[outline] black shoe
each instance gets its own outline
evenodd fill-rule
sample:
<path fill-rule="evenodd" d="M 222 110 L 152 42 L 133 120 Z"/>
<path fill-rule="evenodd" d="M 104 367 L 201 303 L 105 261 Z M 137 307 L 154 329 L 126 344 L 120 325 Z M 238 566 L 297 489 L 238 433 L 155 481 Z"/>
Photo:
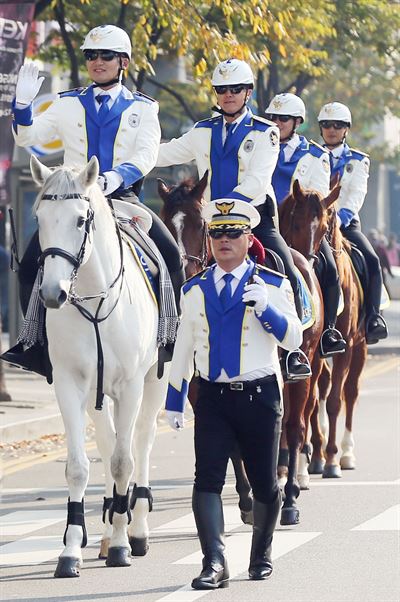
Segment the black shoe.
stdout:
<path fill-rule="evenodd" d="M 21 368 L 25 370 L 31 371 L 47 378 L 50 385 L 52 381 L 52 369 L 45 348 L 37 342 L 31 347 L 25 350 L 22 343 L 19 343 L 12 348 L 1 355 L 0 359 L 8 362 L 13 365 Z"/>
<path fill-rule="evenodd" d="M 207 564 L 198 577 L 192 580 L 191 587 L 197 590 L 205 590 L 229 587 L 229 574 L 225 566 L 220 564 L 214 564 Z"/>
<path fill-rule="evenodd" d="M 262 566 L 256 566 L 250 567 L 248 572 L 250 580 L 263 580 L 268 579 L 271 575 L 273 571 L 272 563 L 265 562 Z"/>
<path fill-rule="evenodd" d="M 328 357 L 337 353 L 343 353 L 346 349 L 347 345 L 341 334 L 338 330 L 333 327 L 327 327 L 322 334 L 320 341 L 320 353 L 321 357 Z"/>
<path fill-rule="evenodd" d="M 292 382 L 309 378 L 312 374 L 311 368 L 307 356 L 299 348 L 291 352 L 283 352 L 281 356 L 281 368 L 283 377 L 285 382 Z"/>
<path fill-rule="evenodd" d="M 386 323 L 384 319 L 379 313 L 370 315 L 366 322 L 366 342 L 369 344 L 374 344 L 383 339 L 387 338 L 388 334 L 388 331 Z"/>

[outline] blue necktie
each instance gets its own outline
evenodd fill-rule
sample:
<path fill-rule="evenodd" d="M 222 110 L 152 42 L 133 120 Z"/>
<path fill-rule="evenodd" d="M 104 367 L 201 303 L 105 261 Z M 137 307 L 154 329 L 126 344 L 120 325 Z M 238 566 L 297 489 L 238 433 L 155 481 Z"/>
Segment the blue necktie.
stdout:
<path fill-rule="evenodd" d="M 225 124 L 226 131 L 226 135 L 224 145 L 224 149 L 226 146 L 229 138 L 232 133 L 232 125 L 234 124 L 228 123 Z"/>
<path fill-rule="evenodd" d="M 280 145 L 280 150 L 278 159 L 278 163 L 284 163 L 285 161 L 285 154 L 284 152 L 287 145 L 286 143 Z"/>
<path fill-rule="evenodd" d="M 102 95 L 100 94 L 96 96 L 96 101 L 101 105 L 99 111 L 98 110 L 98 115 L 100 122 L 103 122 L 108 114 L 110 110 L 108 106 L 108 101 L 111 97 L 110 95 L 106 94 Z"/>
<path fill-rule="evenodd" d="M 225 284 L 221 291 L 219 296 L 223 309 L 225 310 L 232 296 L 232 292 L 231 283 L 234 277 L 231 273 L 226 273 L 223 277 Z"/>

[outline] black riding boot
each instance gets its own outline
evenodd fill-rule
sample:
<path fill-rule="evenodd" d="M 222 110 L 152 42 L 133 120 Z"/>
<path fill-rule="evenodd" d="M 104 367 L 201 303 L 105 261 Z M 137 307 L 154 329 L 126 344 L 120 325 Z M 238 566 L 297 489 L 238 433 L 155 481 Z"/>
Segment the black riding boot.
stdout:
<path fill-rule="evenodd" d="M 304 352 L 299 349 L 297 349 L 290 352 L 283 350 L 281 354 L 281 359 L 280 361 L 282 374 L 285 382 L 293 382 L 305 379 L 310 377 L 312 373 L 310 364 L 308 359 Z M 303 312 L 302 304 L 299 293 L 295 295 L 295 300 L 296 310 L 300 320 L 302 320 Z"/>
<path fill-rule="evenodd" d="M 52 385 L 52 367 L 48 353 L 47 341 L 46 340 L 44 346 L 37 342 L 31 347 L 24 350 L 23 344 L 19 343 L 1 355 L 0 359 L 5 361 L 13 365 L 29 371 L 34 372 L 42 376 L 46 377 L 48 383 Z"/>
<path fill-rule="evenodd" d="M 273 569 L 271 556 L 273 535 L 275 528 L 281 505 L 281 496 L 278 491 L 275 501 L 269 504 L 262 503 L 254 498 L 253 505 L 254 521 L 249 570 L 249 580 L 261 580 L 269 578 L 271 576 Z"/>
<path fill-rule="evenodd" d="M 343 353 L 346 348 L 346 342 L 343 338 L 341 333 L 335 328 L 340 295 L 340 285 L 338 281 L 337 283 L 323 287 L 324 306 L 325 314 L 325 323 L 328 325 L 322 334 L 320 341 L 320 353 L 322 357 L 327 357 L 339 353 Z"/>
<path fill-rule="evenodd" d="M 379 340 L 387 338 L 388 332 L 386 323 L 379 311 L 380 302 L 381 300 L 382 280 L 379 274 L 370 274 L 370 278 L 368 290 L 367 310 L 367 314 L 365 322 L 366 340 L 368 344 L 376 344 Z"/>
<path fill-rule="evenodd" d="M 224 554 L 225 547 L 224 538 L 224 522 L 221 496 L 216 493 L 197 491 L 194 487 L 192 499 L 192 506 L 202 550 L 203 554 L 203 567 L 199 576 L 193 580 L 191 585 L 193 589 L 202 590 L 215 589 L 229 586 L 229 574 L 226 561 Z"/>

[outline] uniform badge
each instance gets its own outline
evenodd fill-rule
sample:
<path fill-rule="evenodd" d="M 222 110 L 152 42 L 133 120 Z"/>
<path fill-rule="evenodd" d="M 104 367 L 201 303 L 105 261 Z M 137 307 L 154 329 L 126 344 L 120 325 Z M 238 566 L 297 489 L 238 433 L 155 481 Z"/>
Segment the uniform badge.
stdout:
<path fill-rule="evenodd" d="M 140 120 L 139 115 L 134 113 L 133 112 L 130 116 L 129 114 L 128 123 L 132 128 L 134 128 L 138 127 Z"/>
<path fill-rule="evenodd" d="M 235 203 L 233 202 L 229 203 L 225 202 L 221 203 L 216 203 L 216 207 L 220 212 L 223 215 L 228 215 L 233 208 Z"/>
<path fill-rule="evenodd" d="M 353 170 L 353 165 L 350 163 L 349 162 L 346 166 L 346 172 L 351 173 Z"/>
<path fill-rule="evenodd" d="M 290 304 L 294 305 L 294 294 L 292 290 L 286 290 L 287 297 Z"/>
<path fill-rule="evenodd" d="M 250 152 L 253 150 L 254 146 L 254 141 L 252 140 L 247 140 L 244 145 L 244 147 L 243 147 L 245 152 Z"/>
<path fill-rule="evenodd" d="M 366 158 L 363 162 L 365 172 L 368 174 L 369 172 L 370 161 L 367 159 Z"/>
<path fill-rule="evenodd" d="M 281 101 L 278 99 L 274 99 L 272 103 L 273 107 L 275 110 L 279 110 L 281 109 L 283 105 Z"/>
<path fill-rule="evenodd" d="M 307 165 L 302 165 L 299 170 L 299 174 L 300 176 L 304 176 L 306 174 L 308 167 Z"/>
<path fill-rule="evenodd" d="M 329 159 L 325 157 L 323 157 L 322 161 L 322 165 L 325 171 L 328 172 L 330 171 L 330 166 Z"/>
<path fill-rule="evenodd" d="M 279 141 L 278 135 L 275 130 L 272 130 L 269 135 L 270 141 L 272 146 L 274 147 L 278 145 Z"/>

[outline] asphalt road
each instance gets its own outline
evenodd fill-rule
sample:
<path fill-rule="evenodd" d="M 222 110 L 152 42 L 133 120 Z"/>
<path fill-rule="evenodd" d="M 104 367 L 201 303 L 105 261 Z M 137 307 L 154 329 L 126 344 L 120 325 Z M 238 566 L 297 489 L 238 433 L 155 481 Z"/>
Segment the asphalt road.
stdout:
<path fill-rule="evenodd" d="M 396 357 L 378 356 L 368 361 L 355 420 L 357 470 L 344 472 L 343 479 L 329 480 L 313 476 L 310 491 L 302 492 L 300 498 L 301 524 L 294 528 L 278 528 L 274 541 L 274 576 L 267 582 L 248 582 L 247 570 L 251 533 L 250 527 L 240 524 L 233 479 L 229 473 L 224 493 L 228 559 L 232 577 L 229 589 L 209 593 L 190 590 L 190 581 L 199 571 L 201 555 L 191 512 L 191 492 L 193 468 L 193 431 L 190 422 L 183 432 L 175 433 L 162 426 L 157 436 L 151 463 L 151 482 L 155 499 L 154 510 L 150 516 L 151 547 L 147 557 L 134 559 L 130 568 L 105 568 L 104 561 L 97 558 L 102 496 L 102 466 L 93 444 L 89 440 L 88 453 L 91 460 L 91 476 L 86 498 L 87 522 L 89 545 L 84 551 L 84 565 L 79 579 L 63 580 L 52 578 L 57 557 L 62 548 L 67 494 L 64 481 L 65 452 L 61 442 L 51 451 L 16 457 L 5 463 L 0 517 L 2 544 L 0 548 L 2 569 L 1 601 L 86 601 L 191 602 L 200 598 L 225 602 L 263 602 L 269 599 L 278 602 L 398 602 L 400 598 L 400 527 L 399 362 Z"/>

